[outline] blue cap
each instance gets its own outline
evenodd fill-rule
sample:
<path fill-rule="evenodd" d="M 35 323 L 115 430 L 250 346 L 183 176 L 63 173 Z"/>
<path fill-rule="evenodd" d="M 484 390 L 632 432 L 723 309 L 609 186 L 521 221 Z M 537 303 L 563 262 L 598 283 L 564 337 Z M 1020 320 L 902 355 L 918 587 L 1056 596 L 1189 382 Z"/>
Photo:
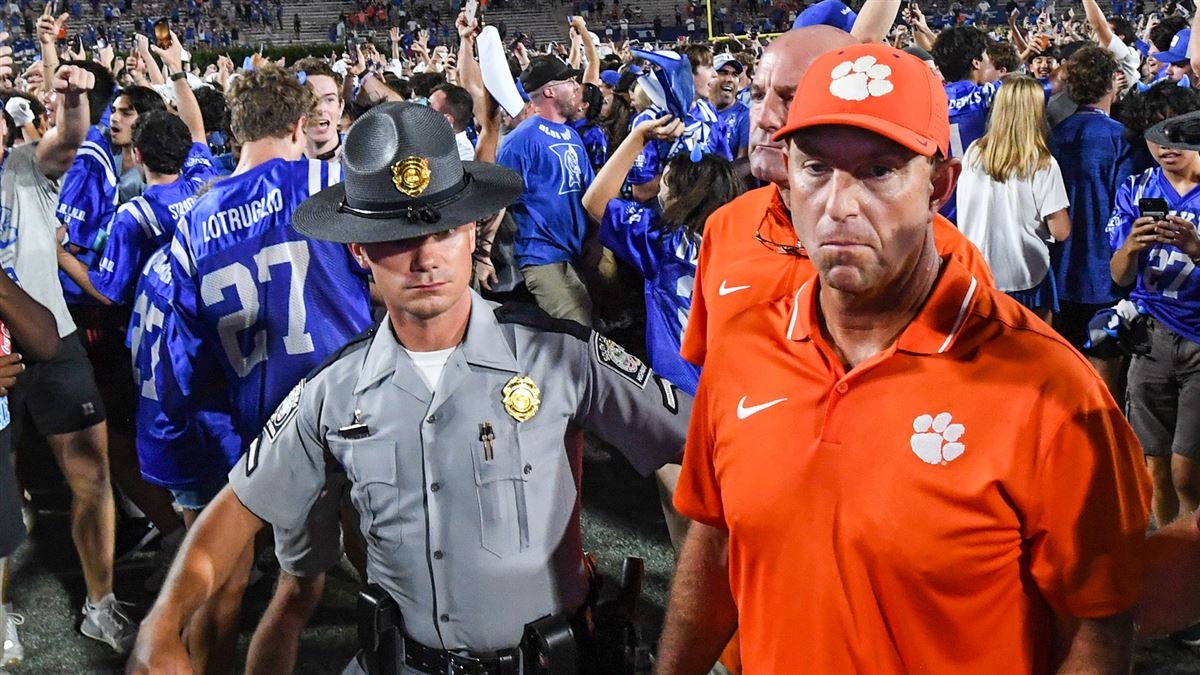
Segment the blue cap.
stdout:
<path fill-rule="evenodd" d="M 828 25 L 849 32 L 852 28 L 858 15 L 846 5 L 838 0 L 822 0 L 805 10 L 796 18 L 793 24 L 792 29 L 817 25 Z"/>
<path fill-rule="evenodd" d="M 1171 64 L 1190 60 L 1189 46 L 1191 30 L 1186 28 L 1181 30 L 1172 38 L 1169 49 L 1158 53 L 1154 55 L 1155 59 L 1162 63 Z"/>
<path fill-rule="evenodd" d="M 600 78 L 605 84 L 611 88 L 616 86 L 620 79 L 620 75 L 617 71 L 611 70 L 605 70 L 600 73 Z"/>

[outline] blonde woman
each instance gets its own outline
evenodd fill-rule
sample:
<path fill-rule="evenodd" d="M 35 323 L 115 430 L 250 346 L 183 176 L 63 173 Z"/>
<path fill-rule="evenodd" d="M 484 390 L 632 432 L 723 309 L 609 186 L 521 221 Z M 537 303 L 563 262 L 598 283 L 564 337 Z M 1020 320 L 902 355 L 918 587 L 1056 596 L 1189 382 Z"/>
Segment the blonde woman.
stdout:
<path fill-rule="evenodd" d="M 1060 168 L 1047 147 L 1048 132 L 1044 116 L 1044 89 L 1039 81 L 1026 75 L 1012 74 L 1005 77 L 996 95 L 985 135 L 970 145 L 963 158 L 963 172 L 957 187 L 958 227 L 982 252 L 993 272 L 998 290 L 1004 291 L 1047 321 L 1058 308 L 1055 288 L 1050 266 L 1048 242 L 1066 240 L 1071 230 L 1067 197 Z"/>

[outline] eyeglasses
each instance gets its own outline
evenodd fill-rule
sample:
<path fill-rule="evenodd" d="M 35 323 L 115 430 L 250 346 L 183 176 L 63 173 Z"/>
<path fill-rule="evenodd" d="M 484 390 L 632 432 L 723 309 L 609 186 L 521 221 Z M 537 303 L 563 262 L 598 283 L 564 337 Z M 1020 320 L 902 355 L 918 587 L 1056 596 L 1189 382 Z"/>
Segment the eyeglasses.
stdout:
<path fill-rule="evenodd" d="M 807 255 L 804 246 L 798 242 L 794 244 L 784 244 L 773 241 L 764 237 L 761 230 L 764 220 L 759 225 L 755 233 L 755 237 L 758 242 L 775 253 L 785 255 L 803 257 Z"/>

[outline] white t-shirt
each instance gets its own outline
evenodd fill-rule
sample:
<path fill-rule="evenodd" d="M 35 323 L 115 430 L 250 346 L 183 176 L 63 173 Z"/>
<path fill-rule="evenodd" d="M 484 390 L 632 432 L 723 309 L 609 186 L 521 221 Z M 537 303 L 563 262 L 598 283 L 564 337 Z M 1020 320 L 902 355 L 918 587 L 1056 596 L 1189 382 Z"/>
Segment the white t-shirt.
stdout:
<path fill-rule="evenodd" d="M 1043 281 L 1049 269 L 1048 230 L 1043 220 L 1046 216 L 1068 207 L 1069 203 L 1059 164 L 1051 157 L 1049 164 L 1026 180 L 1012 178 L 1002 183 L 995 181 L 983 171 L 977 143 L 972 143 L 965 154 L 962 174 L 957 185 L 957 224 L 961 231 L 982 253 L 993 273 L 997 289 L 1008 292 L 1032 289 Z"/>
<path fill-rule="evenodd" d="M 455 138 L 459 156 L 461 161 L 473 161 L 475 158 L 475 148 L 472 144 L 465 130 L 456 133 Z"/>
<path fill-rule="evenodd" d="M 431 393 L 435 391 L 443 370 L 450 356 L 457 347 L 428 352 L 416 352 L 404 349 L 412 359 L 417 371 L 428 387 Z"/>
<path fill-rule="evenodd" d="M 1124 74 L 1127 88 L 1133 88 L 1140 80 L 1141 55 L 1139 51 L 1124 44 L 1115 33 L 1106 48 L 1117 60 L 1120 70 Z"/>
<path fill-rule="evenodd" d="M 51 311 L 55 318 L 60 337 L 75 332 L 76 327 L 66 305 L 58 271 L 57 252 L 60 246 L 56 238 L 59 185 L 40 172 L 35 163 L 37 143 L 27 143 L 10 149 L 0 177 L 0 266 L 34 299 Z"/>

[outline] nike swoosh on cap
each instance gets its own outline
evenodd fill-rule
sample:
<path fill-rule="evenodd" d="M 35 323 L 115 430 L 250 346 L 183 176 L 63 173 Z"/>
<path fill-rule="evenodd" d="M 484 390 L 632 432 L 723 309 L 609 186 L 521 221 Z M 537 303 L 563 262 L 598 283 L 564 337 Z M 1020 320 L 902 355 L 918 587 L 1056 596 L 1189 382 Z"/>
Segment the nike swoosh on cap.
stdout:
<path fill-rule="evenodd" d="M 745 405 L 747 397 L 742 397 L 738 404 L 737 411 L 737 416 L 739 420 L 743 420 L 755 414 L 788 400 L 787 398 L 781 398 L 761 404 L 747 407 Z"/>
<path fill-rule="evenodd" d="M 723 280 L 718 292 L 720 296 L 724 296 L 733 293 L 743 290 L 749 289 L 751 285 L 733 286 L 727 286 L 727 280 Z"/>

